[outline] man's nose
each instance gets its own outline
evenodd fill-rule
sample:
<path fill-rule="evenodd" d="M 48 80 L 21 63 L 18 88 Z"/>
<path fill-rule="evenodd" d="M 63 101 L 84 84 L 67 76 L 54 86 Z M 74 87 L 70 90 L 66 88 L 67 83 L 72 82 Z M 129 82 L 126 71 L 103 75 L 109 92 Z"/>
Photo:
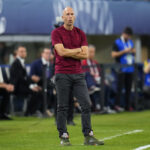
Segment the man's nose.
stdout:
<path fill-rule="evenodd" d="M 72 15 L 69 15 L 69 18 L 72 18 Z"/>

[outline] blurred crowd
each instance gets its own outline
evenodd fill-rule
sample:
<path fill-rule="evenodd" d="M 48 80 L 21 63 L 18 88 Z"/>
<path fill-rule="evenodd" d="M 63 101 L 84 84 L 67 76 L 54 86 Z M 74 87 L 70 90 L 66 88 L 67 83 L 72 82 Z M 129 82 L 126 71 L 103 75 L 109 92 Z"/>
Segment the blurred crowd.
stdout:
<path fill-rule="evenodd" d="M 25 46 L 19 45 L 16 49 L 13 54 L 13 63 L 9 66 L 1 66 L 0 69 L 0 120 L 11 120 L 10 114 L 16 115 L 33 116 L 41 117 L 45 116 L 50 117 L 54 116 L 56 119 L 57 111 L 57 94 L 55 88 L 55 59 L 53 49 L 47 48 L 43 48 L 41 54 L 41 58 L 35 60 L 29 65 L 25 65 L 25 60 L 27 56 L 27 51 Z M 83 67 L 91 101 L 91 111 L 100 114 L 112 114 L 125 111 L 133 111 L 138 108 L 136 108 L 134 100 L 135 98 L 134 80 L 135 76 L 134 59 L 136 52 L 134 45 L 131 39 L 132 34 L 132 30 L 128 26 L 123 32 L 121 36 L 114 42 L 111 55 L 116 61 L 116 66 L 119 64 L 126 65 L 130 66 L 125 66 L 118 69 L 118 67 L 110 67 L 109 70 L 105 72 L 104 87 L 102 86 L 102 82 L 101 71 L 102 69 L 100 64 L 95 60 L 96 48 L 94 45 L 89 44 L 88 54 L 89 52 L 88 59 L 81 62 Z M 144 64 L 138 66 L 137 80 L 138 91 L 137 91 L 139 101 L 140 101 L 138 109 L 143 109 L 148 108 L 148 103 L 147 103 L 150 99 L 150 60 L 146 60 Z M 76 125 L 73 121 L 73 113 L 81 113 L 81 108 L 74 94 L 72 92 L 70 99 L 70 105 L 68 114 L 67 123 L 71 125 Z M 102 102 L 102 88 L 104 88 L 104 102 Z"/>

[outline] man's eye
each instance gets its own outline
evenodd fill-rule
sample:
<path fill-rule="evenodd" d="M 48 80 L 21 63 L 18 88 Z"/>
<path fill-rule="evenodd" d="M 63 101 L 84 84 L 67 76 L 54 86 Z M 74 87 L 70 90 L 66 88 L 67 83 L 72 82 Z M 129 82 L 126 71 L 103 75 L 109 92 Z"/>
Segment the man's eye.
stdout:
<path fill-rule="evenodd" d="M 70 13 L 66 14 L 67 16 L 71 15 L 71 16 L 75 15 L 73 13 L 69 14 Z"/>

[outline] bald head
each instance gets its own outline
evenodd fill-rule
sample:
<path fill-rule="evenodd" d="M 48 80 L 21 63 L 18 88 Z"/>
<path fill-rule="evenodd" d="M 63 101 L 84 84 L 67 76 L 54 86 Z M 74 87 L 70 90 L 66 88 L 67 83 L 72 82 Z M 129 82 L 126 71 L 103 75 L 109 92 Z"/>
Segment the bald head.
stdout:
<path fill-rule="evenodd" d="M 69 11 L 70 11 L 74 12 L 73 8 L 72 8 L 68 6 L 69 7 L 66 7 L 63 11 L 63 16 Z"/>
<path fill-rule="evenodd" d="M 88 53 L 89 59 L 93 60 L 95 56 L 96 47 L 93 45 L 89 45 L 88 49 Z"/>
<path fill-rule="evenodd" d="M 74 12 L 73 8 L 69 7 L 66 7 L 63 11 L 62 20 L 63 18 L 64 23 L 64 27 L 69 30 L 72 30 L 74 24 L 75 18 Z"/>

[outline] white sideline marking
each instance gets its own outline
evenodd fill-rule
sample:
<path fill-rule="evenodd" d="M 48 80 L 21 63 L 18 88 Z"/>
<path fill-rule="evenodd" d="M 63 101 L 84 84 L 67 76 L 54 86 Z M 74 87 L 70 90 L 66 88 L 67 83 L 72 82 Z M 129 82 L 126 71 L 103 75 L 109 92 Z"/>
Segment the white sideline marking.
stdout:
<path fill-rule="evenodd" d="M 142 146 L 135 149 L 133 150 L 142 150 L 146 149 L 150 147 L 150 145 L 144 145 L 146 146 Z"/>
<path fill-rule="evenodd" d="M 102 138 L 104 139 L 98 139 L 101 141 L 110 140 L 114 138 L 119 137 L 125 135 L 130 135 L 131 134 L 143 132 L 145 130 L 138 129 L 140 130 L 135 130 L 126 132 L 121 134 L 118 134 L 113 136 Z M 76 146 L 80 146 L 84 144 L 76 144 Z M 138 149 L 137 148 L 137 150 L 138 150 Z M 140 150 L 140 149 L 139 148 L 139 150 Z M 142 150 L 142 149 L 141 148 L 141 150 Z"/>
<path fill-rule="evenodd" d="M 113 136 L 107 137 L 103 139 L 99 139 L 102 140 L 103 140 L 103 141 L 112 139 L 118 137 L 125 135 L 128 135 L 136 133 L 143 132 L 143 130 L 132 130 L 134 131 L 129 131 L 124 133 L 115 135 Z"/>

